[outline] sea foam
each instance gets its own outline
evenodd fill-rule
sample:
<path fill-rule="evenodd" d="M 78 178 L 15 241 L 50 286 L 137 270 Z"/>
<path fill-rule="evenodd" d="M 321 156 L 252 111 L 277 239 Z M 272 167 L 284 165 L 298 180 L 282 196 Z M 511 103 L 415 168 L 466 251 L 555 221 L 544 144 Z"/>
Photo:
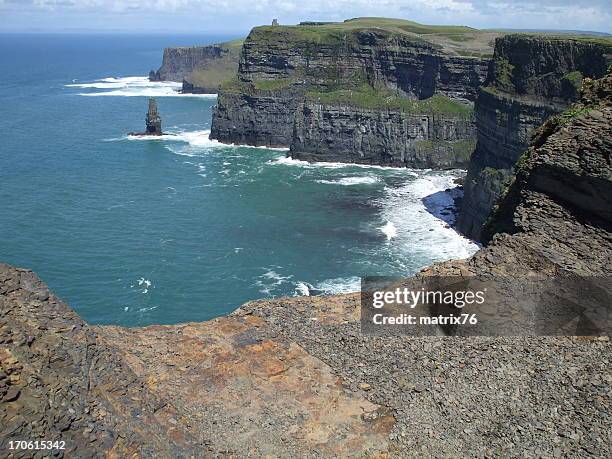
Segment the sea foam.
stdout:
<path fill-rule="evenodd" d="M 353 176 L 351 177 L 343 177 L 338 179 L 332 180 L 316 180 L 317 183 L 346 186 L 361 185 L 368 185 L 375 184 L 379 182 L 378 178 L 374 176 Z"/>
<path fill-rule="evenodd" d="M 393 238 L 397 237 L 397 229 L 393 222 L 389 221 L 386 221 L 385 225 L 379 228 L 386 236 L 388 241 L 392 240 Z"/>
<path fill-rule="evenodd" d="M 419 174 L 411 169 L 386 166 L 352 163 L 330 162 L 323 161 L 317 162 L 318 161 L 312 162 L 296 159 L 289 157 L 280 157 L 268 161 L 267 163 L 271 165 L 284 165 L 301 167 L 306 168 L 317 168 L 334 169 L 355 168 L 385 170 L 398 172 L 399 171 L 408 175 L 416 176 Z"/>
<path fill-rule="evenodd" d="M 360 277 L 354 276 L 352 277 L 343 277 L 327 279 L 316 284 L 315 288 L 322 291 L 325 294 L 338 294 L 356 292 L 360 291 L 361 285 L 361 281 Z"/>
<path fill-rule="evenodd" d="M 478 248 L 477 244 L 459 234 L 433 211 L 439 209 L 453 209 L 455 193 L 444 191 L 455 187 L 453 181 L 456 175 L 450 172 L 425 172 L 417 178 L 400 187 L 386 187 L 384 196 L 378 201 L 381 208 L 381 220 L 385 224 L 377 229 L 383 232 L 398 252 L 396 256 L 408 259 L 415 257 L 437 261 L 442 261 L 451 258 L 465 258 L 471 256 Z"/>
<path fill-rule="evenodd" d="M 146 77 L 126 77 L 118 78 L 112 77 L 99 79 L 92 82 L 68 84 L 64 87 L 84 89 L 90 90 L 87 92 L 79 92 L 78 95 L 91 97 L 104 96 L 145 97 L 186 97 L 211 98 L 216 98 L 217 94 L 198 94 L 182 93 L 178 91 L 182 88 L 182 83 L 164 81 L 160 82 L 152 82 Z"/>

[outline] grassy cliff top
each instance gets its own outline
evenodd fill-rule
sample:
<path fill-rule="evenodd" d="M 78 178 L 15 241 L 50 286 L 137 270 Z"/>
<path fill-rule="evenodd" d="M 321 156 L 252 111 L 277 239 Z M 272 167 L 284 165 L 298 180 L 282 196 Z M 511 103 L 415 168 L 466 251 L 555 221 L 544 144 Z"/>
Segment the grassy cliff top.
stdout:
<path fill-rule="evenodd" d="M 375 17 L 362 17 L 358 18 L 350 19 L 338 24 L 340 26 L 348 29 L 355 28 L 381 28 L 406 33 L 424 34 L 445 33 L 453 34 L 458 33 L 462 34 L 478 32 L 478 29 L 465 26 L 443 25 L 425 25 L 413 21 L 402 19 L 383 18 Z"/>
<path fill-rule="evenodd" d="M 185 80 L 197 87 L 213 91 L 217 90 L 223 83 L 233 78 L 237 71 L 240 52 L 245 39 L 239 39 L 210 46 L 219 46 L 225 51 L 220 58 L 209 61 L 206 66 L 194 69 L 190 74 L 185 77 Z"/>
<path fill-rule="evenodd" d="M 306 23 L 299 25 L 258 26 L 252 29 L 248 39 L 253 43 L 285 45 L 292 42 L 303 44 L 325 44 L 332 45 L 354 40 L 358 33 L 370 31 L 387 37 L 398 37 L 415 42 L 433 46 L 439 49 L 465 57 L 488 57 L 492 56 L 494 39 L 502 34 L 492 31 L 484 31 L 464 26 L 442 25 L 426 25 L 403 19 L 364 17 L 333 23 Z"/>
<path fill-rule="evenodd" d="M 174 46 L 170 48 L 177 49 L 187 49 L 198 48 L 215 47 L 219 47 L 229 52 L 234 52 L 239 53 L 241 49 L 244 42 L 244 38 L 237 39 L 225 42 L 216 43 L 208 45 L 179 46 Z"/>
<path fill-rule="evenodd" d="M 536 41 L 543 40 L 549 40 L 555 42 L 566 42 L 573 41 L 581 43 L 589 43 L 599 45 L 606 47 L 612 48 L 612 36 L 604 35 L 596 35 L 580 34 L 552 32 L 514 32 L 503 35 L 505 40 L 525 41 L 530 40 Z"/>
<path fill-rule="evenodd" d="M 332 44 L 348 40 L 357 33 L 365 31 L 373 31 L 383 35 L 404 37 L 419 42 L 431 44 L 444 51 L 464 57 L 491 57 L 493 53 L 494 42 L 496 38 L 506 35 L 539 38 L 543 37 L 553 40 L 573 40 L 608 45 L 612 45 L 612 36 L 606 36 L 571 33 L 566 34 L 558 32 L 514 32 L 506 30 L 481 30 L 465 26 L 449 25 L 431 25 L 421 24 L 410 20 L 376 17 L 360 17 L 341 22 L 325 23 L 306 23 L 299 25 L 258 26 L 251 31 L 251 39 L 264 43 L 299 42 L 317 44 Z"/>
<path fill-rule="evenodd" d="M 406 113 L 420 114 L 424 113 L 452 115 L 462 118 L 469 118 L 473 112 L 473 108 L 469 105 L 451 99 L 441 94 L 437 94 L 429 98 L 420 100 L 410 99 L 387 90 L 376 90 L 366 84 L 359 88 L 348 90 L 342 89 L 328 92 L 306 91 L 306 97 L 310 100 L 332 105 L 344 105 L 366 109 L 389 109 L 396 110 Z"/>

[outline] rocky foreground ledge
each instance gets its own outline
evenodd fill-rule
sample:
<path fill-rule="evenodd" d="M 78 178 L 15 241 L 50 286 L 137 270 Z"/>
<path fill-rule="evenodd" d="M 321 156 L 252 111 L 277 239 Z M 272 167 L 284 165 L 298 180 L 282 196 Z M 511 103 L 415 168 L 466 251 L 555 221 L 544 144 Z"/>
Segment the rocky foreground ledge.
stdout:
<path fill-rule="evenodd" d="M 610 345 L 607 338 L 373 338 L 359 333 L 359 295 L 285 299 L 249 303 L 230 316 L 202 323 L 136 328 L 87 326 L 69 307 L 52 294 L 32 272 L 0 264 L 0 340 L 1 452 L 9 457 L 31 457 L 32 451 L 8 451 L 8 440 L 27 439 L 66 440 L 65 457 L 247 457 L 430 456 L 437 457 L 532 456 L 543 457 L 607 456 L 610 441 Z"/>
<path fill-rule="evenodd" d="M 3 457 L 31 457 L 34 452 L 8 450 L 10 440 L 65 440 L 67 457 L 525 457 L 609 457 L 612 440 L 610 338 L 561 338 L 373 337 L 360 332 L 360 304 L 358 295 L 292 298 L 248 303 L 227 317 L 201 323 L 133 328 L 88 326 L 30 271 L 0 264 L 0 450 Z M 542 125 L 519 162 L 512 182 L 486 226 L 488 245 L 469 259 L 433 265 L 421 274 L 523 277 L 555 274 L 612 276 L 612 74 L 584 84 L 582 102 Z M 508 295 L 517 286 L 509 282 Z M 39 450 L 36 457 L 49 456 Z"/>

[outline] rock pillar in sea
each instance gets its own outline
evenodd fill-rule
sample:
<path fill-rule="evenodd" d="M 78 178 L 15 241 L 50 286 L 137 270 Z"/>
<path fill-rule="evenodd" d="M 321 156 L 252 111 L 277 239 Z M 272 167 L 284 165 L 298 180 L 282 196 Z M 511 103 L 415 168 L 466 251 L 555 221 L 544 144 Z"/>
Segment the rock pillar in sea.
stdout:
<path fill-rule="evenodd" d="M 149 98 L 149 104 L 148 111 L 146 117 L 146 135 L 162 135 L 161 120 L 157 108 L 156 100 L 153 98 Z"/>

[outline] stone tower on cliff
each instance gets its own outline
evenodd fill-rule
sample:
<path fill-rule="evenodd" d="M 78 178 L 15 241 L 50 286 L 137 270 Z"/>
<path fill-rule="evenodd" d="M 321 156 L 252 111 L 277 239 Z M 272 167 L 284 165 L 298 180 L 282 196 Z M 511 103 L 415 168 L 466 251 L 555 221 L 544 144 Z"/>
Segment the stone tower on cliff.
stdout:
<path fill-rule="evenodd" d="M 146 135 L 162 135 L 161 120 L 157 108 L 156 100 L 153 98 L 149 98 L 149 102 L 148 111 L 145 118 L 146 122 Z"/>

